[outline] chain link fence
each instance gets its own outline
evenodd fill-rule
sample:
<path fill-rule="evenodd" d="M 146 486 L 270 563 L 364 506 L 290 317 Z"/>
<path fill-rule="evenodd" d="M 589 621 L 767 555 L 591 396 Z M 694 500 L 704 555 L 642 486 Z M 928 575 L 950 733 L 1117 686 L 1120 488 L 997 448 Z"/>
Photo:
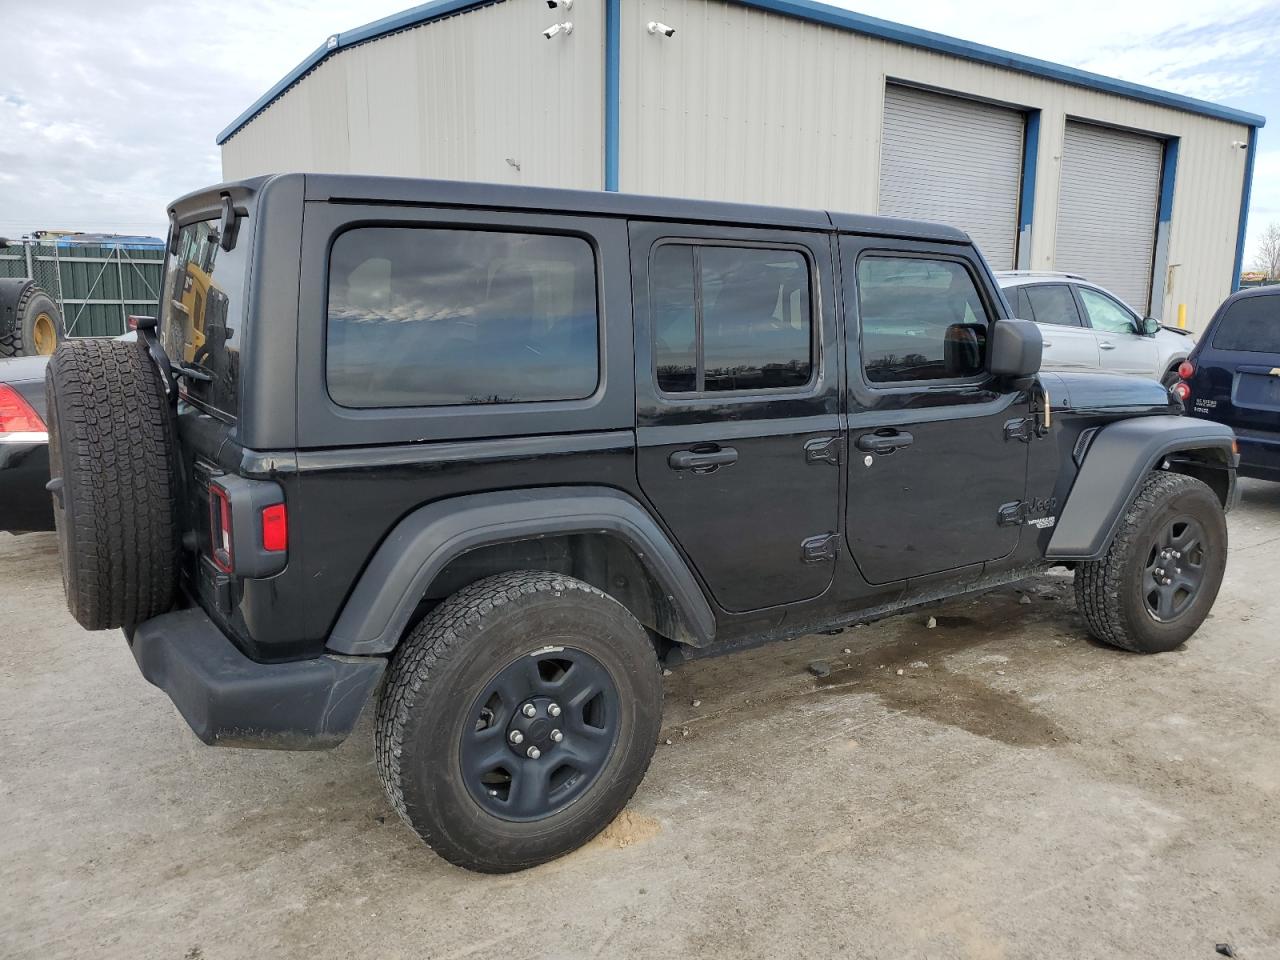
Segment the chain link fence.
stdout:
<path fill-rule="evenodd" d="M 115 336 L 127 331 L 127 317 L 131 314 L 154 315 L 158 309 L 162 280 L 164 246 L 136 244 L 70 245 L 32 241 L 24 241 L 0 250 L 0 277 L 30 277 L 54 298 L 63 314 L 66 331 L 71 336 Z"/>

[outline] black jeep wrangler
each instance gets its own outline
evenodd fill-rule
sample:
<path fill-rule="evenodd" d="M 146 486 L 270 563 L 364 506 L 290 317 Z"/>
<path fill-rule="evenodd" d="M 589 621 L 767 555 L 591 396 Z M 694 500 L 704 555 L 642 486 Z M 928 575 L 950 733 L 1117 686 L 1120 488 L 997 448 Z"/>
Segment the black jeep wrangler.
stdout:
<path fill-rule="evenodd" d="M 943 226 L 865 216 L 474 184 L 330 175 L 285 175 L 211 187 L 174 203 L 161 317 L 140 323 L 140 342 L 71 341 L 60 346 L 48 369 L 52 489 L 69 609 L 87 629 L 122 628 L 144 676 L 164 690 L 205 743 L 307 750 L 338 745 L 376 696 L 376 762 L 399 815 L 450 862 L 492 873 L 522 869 L 573 850 L 611 822 L 637 788 L 653 755 L 663 707 L 663 663 L 868 620 L 917 604 L 1020 579 L 1051 564 L 1074 566 L 1078 606 L 1097 639 L 1134 652 L 1170 651 L 1206 618 L 1223 576 L 1237 460 L 1229 427 L 1182 417 L 1159 382 L 1103 374 L 1041 374 L 1037 326 L 1015 318 L 967 235 Z"/>

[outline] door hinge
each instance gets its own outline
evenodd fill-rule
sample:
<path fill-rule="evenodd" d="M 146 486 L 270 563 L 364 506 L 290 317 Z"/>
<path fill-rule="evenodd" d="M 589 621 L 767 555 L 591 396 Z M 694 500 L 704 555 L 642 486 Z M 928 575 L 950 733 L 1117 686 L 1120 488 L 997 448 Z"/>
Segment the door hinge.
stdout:
<path fill-rule="evenodd" d="M 1035 425 L 1035 418 L 1018 418 L 1007 421 L 1004 425 L 1004 437 L 1006 441 L 1017 440 L 1029 444 L 1036 434 Z"/>
<path fill-rule="evenodd" d="M 829 533 L 808 538 L 802 541 L 802 555 L 804 563 L 819 563 L 834 560 L 836 556 L 837 540 L 837 534 Z"/>
<path fill-rule="evenodd" d="M 806 463 L 813 463 L 825 462 L 834 465 L 839 465 L 842 457 L 843 438 L 839 436 L 809 439 L 804 445 Z"/>

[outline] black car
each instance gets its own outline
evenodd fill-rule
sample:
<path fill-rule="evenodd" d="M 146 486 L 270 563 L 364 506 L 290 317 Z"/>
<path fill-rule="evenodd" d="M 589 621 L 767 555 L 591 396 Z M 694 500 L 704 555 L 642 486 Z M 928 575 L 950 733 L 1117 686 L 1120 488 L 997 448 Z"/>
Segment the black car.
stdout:
<path fill-rule="evenodd" d="M 44 356 L 0 359 L 0 531 L 17 533 L 52 530 L 54 523 L 51 501 L 45 487 L 49 479 L 47 428 L 45 422 L 45 372 L 49 357 Z"/>
<path fill-rule="evenodd" d="M 1239 291 L 1227 299 L 1216 311 L 1187 361 L 1179 367 L 1180 382 L 1174 385 L 1173 392 L 1183 402 L 1189 415 L 1229 425 L 1238 439 L 1241 475 L 1280 482 L 1280 285 Z"/>
<path fill-rule="evenodd" d="M 1040 374 L 1040 328 L 1010 316 L 992 274 L 966 234 L 945 226 L 835 213 L 450 182 L 293 174 L 220 185 L 174 203 L 160 321 L 140 325 L 140 343 L 76 342 L 61 346 L 49 366 L 52 488 L 69 609 L 89 629 L 123 627 L 143 676 L 164 690 L 206 743 L 312 750 L 342 742 L 368 700 L 376 700 L 376 764 L 395 810 L 440 855 L 472 869 L 500 872 L 530 867 L 583 844 L 622 810 L 652 760 L 662 718 L 664 664 L 876 618 L 916 604 L 1023 578 L 1052 564 L 1074 566 L 1077 602 L 1095 638 L 1148 654 L 1181 645 L 1208 615 L 1223 575 L 1236 464 L 1230 428 L 1184 417 L 1159 382 L 1093 372 Z"/>

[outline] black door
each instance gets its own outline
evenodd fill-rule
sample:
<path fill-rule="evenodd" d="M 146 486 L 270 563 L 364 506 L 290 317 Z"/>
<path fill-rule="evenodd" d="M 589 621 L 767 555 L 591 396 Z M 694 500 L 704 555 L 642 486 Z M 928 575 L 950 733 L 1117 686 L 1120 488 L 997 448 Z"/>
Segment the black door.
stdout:
<path fill-rule="evenodd" d="M 958 246 L 954 255 L 905 241 L 890 248 L 858 237 L 840 238 L 847 321 L 848 443 L 847 545 L 866 580 L 879 584 L 918 577 L 1008 556 L 1018 544 L 1020 526 L 1001 522 L 1001 508 L 1023 499 L 1029 447 L 1017 426 L 1030 415 L 1030 395 L 1014 390 L 984 372 L 989 326 L 1002 313 L 980 278 L 987 274 L 971 250 Z"/>
<path fill-rule="evenodd" d="M 635 318 L 638 463 L 639 483 L 723 609 L 745 611 L 811 598 L 823 592 L 832 581 L 839 514 L 841 431 L 831 243 L 827 235 L 638 223 L 631 225 Z"/>

